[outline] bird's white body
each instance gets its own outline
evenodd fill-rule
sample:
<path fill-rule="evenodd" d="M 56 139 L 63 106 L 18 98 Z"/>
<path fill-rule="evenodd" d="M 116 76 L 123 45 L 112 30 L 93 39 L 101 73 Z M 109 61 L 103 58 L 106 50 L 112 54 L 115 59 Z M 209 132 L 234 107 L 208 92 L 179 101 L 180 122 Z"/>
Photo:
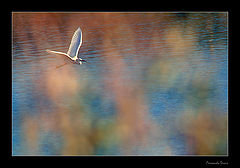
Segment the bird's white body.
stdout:
<path fill-rule="evenodd" d="M 57 51 L 52 51 L 47 49 L 46 51 L 50 53 L 64 55 L 66 59 L 67 58 L 68 62 L 65 64 L 70 63 L 79 64 L 79 65 L 86 61 L 82 59 L 79 56 L 78 58 L 78 53 L 82 43 L 82 32 L 80 28 L 78 28 L 74 33 L 72 39 L 67 53 L 65 53 Z"/>

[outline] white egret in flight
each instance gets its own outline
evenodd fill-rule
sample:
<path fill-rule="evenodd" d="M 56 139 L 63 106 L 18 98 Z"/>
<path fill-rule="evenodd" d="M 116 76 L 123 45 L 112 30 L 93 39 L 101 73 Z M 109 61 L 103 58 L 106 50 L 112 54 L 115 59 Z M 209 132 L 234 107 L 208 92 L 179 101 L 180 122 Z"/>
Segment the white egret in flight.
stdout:
<path fill-rule="evenodd" d="M 83 62 L 87 62 L 88 61 L 81 59 L 82 58 L 78 57 L 78 53 L 82 43 L 82 32 L 80 28 L 80 26 L 75 32 L 73 35 L 69 48 L 67 53 L 60 52 L 56 51 L 52 51 L 47 49 L 46 51 L 50 53 L 57 54 L 59 54 L 65 57 L 63 58 L 66 58 L 66 63 L 57 67 L 58 68 L 67 64 L 71 63 L 75 64 L 79 64 L 79 65 L 83 63 Z"/>

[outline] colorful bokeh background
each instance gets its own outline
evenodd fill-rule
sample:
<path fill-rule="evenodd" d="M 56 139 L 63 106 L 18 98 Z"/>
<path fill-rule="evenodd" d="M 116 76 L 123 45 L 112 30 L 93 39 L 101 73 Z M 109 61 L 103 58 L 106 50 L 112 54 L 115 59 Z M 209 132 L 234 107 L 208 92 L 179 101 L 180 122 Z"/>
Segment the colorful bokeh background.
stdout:
<path fill-rule="evenodd" d="M 182 155 L 228 155 L 228 150 L 228 22 L 228 12 L 187 12 L 183 13 L 175 12 L 57 12 L 12 12 L 12 155 L 139 155 L 165 155 L 169 156 Z M 67 65 L 61 68 L 54 68 L 64 62 L 59 56 L 48 54 L 45 49 L 67 52 L 73 33 L 79 26 L 83 32 L 83 42 L 78 55 L 86 60 L 89 64 L 77 65 Z"/>

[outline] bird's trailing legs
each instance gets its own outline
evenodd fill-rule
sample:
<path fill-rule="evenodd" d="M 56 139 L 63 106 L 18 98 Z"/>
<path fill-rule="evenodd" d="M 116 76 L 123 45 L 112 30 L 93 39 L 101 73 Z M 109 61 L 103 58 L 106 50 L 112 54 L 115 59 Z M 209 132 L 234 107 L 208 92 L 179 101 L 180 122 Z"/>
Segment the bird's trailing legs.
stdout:
<path fill-rule="evenodd" d="M 57 69 L 67 64 L 68 64 L 70 63 L 65 63 L 65 64 L 57 66 L 56 69 Z"/>

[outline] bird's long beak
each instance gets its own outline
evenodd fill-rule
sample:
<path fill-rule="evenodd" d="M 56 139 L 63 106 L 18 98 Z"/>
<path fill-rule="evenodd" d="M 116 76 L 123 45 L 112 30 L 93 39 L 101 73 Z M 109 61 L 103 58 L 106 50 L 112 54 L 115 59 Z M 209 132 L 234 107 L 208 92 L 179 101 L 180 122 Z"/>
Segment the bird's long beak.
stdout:
<path fill-rule="evenodd" d="M 79 60 L 82 62 L 86 62 L 88 61 L 81 59 L 83 60 Z"/>

